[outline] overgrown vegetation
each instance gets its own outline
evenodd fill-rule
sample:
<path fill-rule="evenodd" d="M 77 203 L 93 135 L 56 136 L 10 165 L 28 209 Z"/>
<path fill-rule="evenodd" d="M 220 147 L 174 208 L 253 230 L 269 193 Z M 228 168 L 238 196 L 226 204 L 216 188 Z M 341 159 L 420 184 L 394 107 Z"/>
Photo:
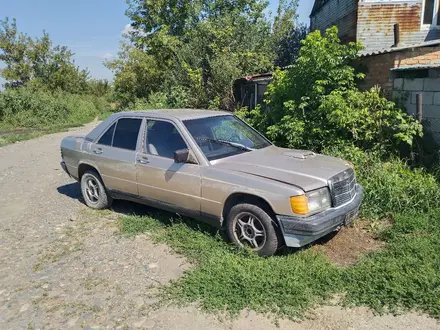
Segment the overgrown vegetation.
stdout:
<path fill-rule="evenodd" d="M 3 145 L 47 133 L 61 130 L 68 127 L 80 125 L 90 121 L 108 108 L 107 99 L 111 90 L 109 82 L 89 79 L 87 70 L 82 70 L 77 67 L 72 59 L 73 53 L 65 46 L 54 46 L 48 34 L 44 32 L 42 37 L 33 39 L 23 33 L 19 32 L 15 20 L 11 21 L 7 18 L 0 22 L 0 60 L 4 66 L 0 71 L 0 76 L 6 80 L 5 88 L 0 94 L 0 144 Z"/>
<path fill-rule="evenodd" d="M 305 28 L 295 26 L 297 0 L 281 1 L 273 25 L 271 19 L 264 13 L 268 3 L 262 0 L 229 1 L 225 0 L 169 1 L 154 1 L 130 0 L 126 14 L 130 18 L 132 30 L 129 35 L 129 39 L 122 47 L 118 58 L 108 62 L 107 66 L 115 72 L 115 91 L 123 107 L 133 104 L 137 98 L 145 99 L 147 103 L 154 104 L 153 98 L 160 92 L 169 107 L 219 108 L 233 110 L 236 105 L 233 94 L 233 80 L 246 75 L 270 71 L 276 65 L 284 65 L 295 58 Z"/>
<path fill-rule="evenodd" d="M 175 251 L 184 255 L 195 264 L 184 276 L 164 289 L 164 293 L 173 301 L 184 302 L 197 302 L 207 311 L 226 311 L 234 315 L 247 308 L 264 313 L 273 313 L 281 317 L 300 318 L 312 307 L 327 302 L 336 295 L 342 296 L 342 304 L 368 306 L 379 312 L 385 311 L 398 312 L 414 309 L 428 313 L 434 317 L 440 317 L 438 301 L 440 280 L 440 261 L 438 252 L 440 247 L 439 211 L 421 215 L 417 213 L 399 215 L 395 218 L 396 224 L 382 233 L 382 237 L 387 243 L 387 247 L 383 250 L 364 257 L 354 266 L 343 268 L 331 263 L 326 256 L 310 249 L 264 259 L 246 251 L 237 251 L 225 242 L 224 238 L 201 225 L 195 225 L 193 220 L 184 220 L 176 219 L 164 220 L 165 214 L 149 216 L 123 216 L 120 220 L 122 232 L 132 235 L 141 232 L 148 231 L 156 241 L 169 244 Z"/>
<path fill-rule="evenodd" d="M 132 29 L 117 58 L 106 65 L 115 72 L 114 95 L 109 82 L 89 79 L 88 70 L 81 70 L 74 63 L 71 51 L 65 47 L 53 45 L 48 34 L 33 39 L 18 31 L 15 21 L 0 21 L 0 61 L 5 65 L 0 74 L 6 81 L 5 90 L 0 93 L 0 130 L 33 129 L 25 134 L 0 135 L 0 145 L 91 120 L 97 116 L 102 119 L 109 114 L 109 100 L 114 101 L 113 109 L 129 107 L 133 109 L 194 107 L 234 110 L 233 81 L 242 76 L 273 70 L 274 66 L 289 66 L 288 70 L 277 70 L 268 91 L 266 105 L 251 111 L 242 108 L 238 113 L 279 146 L 311 149 L 347 159 L 355 165 L 358 179 L 365 189 L 363 216 L 375 223 L 385 220 L 393 226 L 379 226 L 378 237 L 386 242 L 386 249 L 362 257 L 356 265 L 344 268 L 331 263 L 325 255 L 308 249 L 264 259 L 246 250 L 238 250 L 227 243 L 220 234 L 191 220 L 173 219 L 165 213 L 143 216 L 123 216 L 120 220 L 121 232 L 130 235 L 148 231 L 157 242 L 167 243 L 178 253 L 185 255 L 195 266 L 180 279 L 164 289 L 169 298 L 184 302 L 199 302 L 204 309 L 235 314 L 246 308 L 290 318 L 302 317 L 306 310 L 339 295 L 343 303 L 369 306 L 378 311 L 420 310 L 440 319 L 440 194 L 438 178 L 421 168 L 412 168 L 398 156 L 402 147 L 410 148 L 414 139 L 421 135 L 421 126 L 384 97 L 378 88 L 363 92 L 357 88 L 357 82 L 364 77 L 351 66 L 361 46 L 357 44 L 340 45 L 336 28 L 327 29 L 326 36 L 314 31 L 301 43 L 307 32 L 306 28 L 295 24 L 297 1 L 282 1 L 273 22 L 264 14 L 267 2 L 260 0 L 231 1 L 227 0 L 167 1 L 129 0 L 127 14 L 131 21 Z"/>
<path fill-rule="evenodd" d="M 324 254 L 307 249 L 263 259 L 245 250 L 237 250 L 226 242 L 220 234 L 186 219 L 170 220 L 162 216 L 123 216 L 120 220 L 121 232 L 132 235 L 148 230 L 156 241 L 168 243 L 175 251 L 184 255 L 196 265 L 182 277 L 164 289 L 170 298 L 182 302 L 198 302 L 205 309 L 211 311 L 228 311 L 234 315 L 247 308 L 266 313 L 270 312 L 282 317 L 295 318 L 303 316 L 307 310 L 336 296 L 340 297 L 342 304 L 368 306 L 380 312 L 384 311 L 397 312 L 415 309 L 440 319 L 440 306 L 438 300 L 440 292 L 440 189 L 435 176 L 420 168 L 412 168 L 398 156 L 401 146 L 411 147 L 413 139 L 421 135 L 421 126 L 384 97 L 378 88 L 363 92 L 358 90 L 356 82 L 364 76 L 357 73 L 351 64 L 360 48 L 358 44 L 341 45 L 337 36 L 337 28 L 331 28 L 324 37 L 318 32 L 311 33 L 304 41 L 297 60 L 288 70 L 276 72 L 274 83 L 269 87 L 267 106 L 250 111 L 243 109 L 238 113 L 281 147 L 311 149 L 347 159 L 355 165 L 358 181 L 366 188 L 362 216 L 372 221 L 372 229 L 386 244 L 385 249 L 364 256 L 353 266 L 341 267 L 330 262 Z"/>
<path fill-rule="evenodd" d="M 106 102 L 90 95 L 82 95 L 69 93 L 62 91 L 49 92 L 39 89 L 25 87 L 7 89 L 0 94 L 0 105 L 2 126 L 9 127 L 34 128 L 41 128 L 50 127 L 56 125 L 79 125 L 93 120 L 106 106 Z"/>
<path fill-rule="evenodd" d="M 207 311 L 227 311 L 234 315 L 247 308 L 257 311 L 295 319 L 301 317 L 318 304 L 328 303 L 335 295 L 342 297 L 341 304 L 369 306 L 377 311 L 400 312 L 413 309 L 428 313 L 433 317 L 440 318 L 440 307 L 438 303 L 440 283 L 440 211 L 438 207 L 438 185 L 432 177 L 420 171 L 414 173 L 398 159 L 384 161 L 372 155 L 362 155 L 357 166 L 359 182 L 366 187 L 366 195 L 362 213 L 383 219 L 388 218 L 393 222 L 393 226 L 380 229 L 377 233 L 386 243 L 386 249 L 362 257 L 356 265 L 344 268 L 331 263 L 325 255 L 309 249 L 287 253 L 264 259 L 244 250 L 237 250 L 226 242 L 222 234 L 189 219 L 177 219 L 166 213 L 157 213 L 141 216 L 121 216 L 120 221 L 121 232 L 131 235 L 148 231 L 156 241 L 169 244 L 176 252 L 184 255 L 195 264 L 184 276 L 163 290 L 171 300 L 181 302 L 198 302 Z"/>
<path fill-rule="evenodd" d="M 327 29 L 325 37 L 318 31 L 310 33 L 304 41 L 297 60 L 288 70 L 275 72 L 273 84 L 269 85 L 266 99 L 267 107 L 260 107 L 252 111 L 242 110 L 241 115 L 278 145 L 293 148 L 306 148 L 321 152 L 326 146 L 352 143 L 366 150 L 374 149 L 384 152 L 395 152 L 400 144 L 411 145 L 414 137 L 422 135 L 421 125 L 391 102 L 381 95 L 380 90 L 374 88 L 364 92 L 360 92 L 356 84 L 359 79 L 363 79 L 364 75 L 356 72 L 351 62 L 357 58 L 360 45 L 353 43 L 346 45 L 340 44 L 337 27 Z"/>
<path fill-rule="evenodd" d="M 351 146 L 344 146 L 342 147 L 330 147 L 324 150 L 325 153 L 348 160 L 354 164 L 358 180 L 363 184 L 365 190 L 364 201 L 364 206 L 362 212 L 365 217 L 371 219 L 393 219 L 394 215 L 414 214 L 417 213 L 423 214 L 433 210 L 440 209 L 440 191 L 438 182 L 433 174 L 428 173 L 424 168 L 412 168 L 405 162 L 400 159 L 396 156 L 392 156 L 387 160 L 378 152 L 366 152 L 358 148 Z"/>
<path fill-rule="evenodd" d="M 263 259 L 248 251 L 238 250 L 227 244 L 222 236 L 211 228 L 195 224 L 193 220 L 173 219 L 171 214 L 157 213 L 152 216 L 124 216 L 120 218 L 120 227 L 122 232 L 131 235 L 148 231 L 157 242 L 164 242 L 170 245 L 175 251 L 184 255 L 197 266 L 185 273 L 184 277 L 165 289 L 164 293 L 170 298 L 183 302 L 199 302 L 204 309 L 210 311 L 227 311 L 235 315 L 245 308 L 250 308 L 262 312 L 274 312 L 284 316 L 293 317 L 300 316 L 308 308 L 330 296 L 338 282 L 339 270 L 322 255 L 309 251 Z"/>

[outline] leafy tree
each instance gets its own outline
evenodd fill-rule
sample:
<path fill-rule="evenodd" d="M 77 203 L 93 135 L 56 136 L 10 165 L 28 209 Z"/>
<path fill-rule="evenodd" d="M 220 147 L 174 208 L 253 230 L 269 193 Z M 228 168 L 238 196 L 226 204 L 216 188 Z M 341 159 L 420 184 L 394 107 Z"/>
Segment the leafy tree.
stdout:
<path fill-rule="evenodd" d="M 5 67 L 0 71 L 0 75 L 6 80 L 6 87 L 16 87 L 24 85 L 30 85 L 38 87 L 42 87 L 52 91 L 59 89 L 69 92 L 76 93 L 81 93 L 87 91 L 87 84 L 88 74 L 87 70 L 81 70 L 75 66 L 73 59 L 73 54 L 66 46 L 54 46 L 48 34 L 44 31 L 42 37 L 33 39 L 27 35 L 18 31 L 15 18 L 11 23 L 7 17 L 6 19 L 0 22 L 0 61 L 5 63 Z"/>
<path fill-rule="evenodd" d="M 268 2 L 260 0 L 207 0 L 185 1 L 163 0 L 128 0 L 129 8 L 126 13 L 132 22 L 133 31 L 129 34 L 132 45 L 124 45 L 119 59 L 106 63 L 116 73 L 115 87 L 126 103 L 140 97 L 148 99 L 149 95 L 159 91 L 166 94 L 170 105 L 178 100 L 178 104 L 194 107 L 208 107 L 230 109 L 235 107 L 232 90 L 234 80 L 242 76 L 272 70 L 275 54 L 272 49 L 271 35 L 271 24 L 264 12 Z M 142 81 L 144 86 L 138 86 Z"/>
<path fill-rule="evenodd" d="M 308 27 L 304 24 L 296 25 L 298 1 L 296 0 L 280 0 L 276 16 L 275 17 L 273 25 L 272 43 L 273 43 L 272 47 L 276 55 L 275 65 L 281 67 L 285 67 L 292 64 L 297 59 L 302 40 L 308 35 Z"/>
<path fill-rule="evenodd" d="M 334 27 L 327 30 L 325 37 L 318 31 L 309 34 L 303 42 L 299 57 L 288 71 L 275 71 L 273 84 L 269 85 L 266 101 L 270 110 L 256 109 L 250 112 L 241 110 L 241 115 L 247 117 L 253 125 L 263 131 L 280 146 L 310 148 L 319 151 L 328 146 L 338 144 L 353 143 L 365 149 L 379 149 L 387 151 L 396 150 L 396 146 L 402 143 L 411 145 L 414 137 L 422 134 L 421 126 L 412 118 L 398 109 L 394 103 L 386 100 L 377 88 L 364 92 L 359 92 L 356 82 L 365 76 L 355 71 L 351 64 L 360 49 L 360 44 L 342 45 L 337 37 L 338 29 Z"/>
<path fill-rule="evenodd" d="M 109 81 L 105 79 L 90 79 L 88 82 L 88 92 L 93 95 L 99 97 L 108 96 L 112 90 L 112 87 Z"/>
<path fill-rule="evenodd" d="M 159 69 L 155 58 L 142 50 L 126 43 L 123 43 L 116 59 L 105 63 L 108 68 L 114 71 L 115 75 L 115 94 L 124 107 L 131 103 L 135 102 L 137 98 L 146 98 L 152 92 L 158 91 L 163 78 L 162 73 Z"/>
<path fill-rule="evenodd" d="M 301 24 L 290 28 L 282 34 L 279 38 L 275 40 L 274 46 L 274 50 L 276 55 L 275 65 L 279 67 L 285 67 L 291 65 L 295 62 L 299 55 L 299 51 L 302 45 L 302 40 L 304 40 L 309 32 L 309 28 L 303 24 Z"/>

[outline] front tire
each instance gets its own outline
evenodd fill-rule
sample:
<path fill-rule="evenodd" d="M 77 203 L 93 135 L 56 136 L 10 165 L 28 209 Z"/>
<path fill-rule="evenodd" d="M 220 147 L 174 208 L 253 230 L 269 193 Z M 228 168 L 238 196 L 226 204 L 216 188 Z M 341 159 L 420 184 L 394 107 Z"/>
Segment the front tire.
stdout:
<path fill-rule="evenodd" d="M 278 249 L 279 243 L 279 235 L 277 235 L 277 229 L 274 225 L 273 219 L 261 208 L 256 205 L 243 203 L 235 205 L 230 211 L 227 217 L 227 234 L 231 242 L 238 246 L 242 247 L 247 246 L 257 253 L 259 256 L 266 257 L 274 255 Z"/>
<path fill-rule="evenodd" d="M 109 207 L 112 203 L 112 199 L 108 194 L 106 189 L 99 175 L 96 171 L 90 170 L 84 173 L 81 178 L 81 187 L 82 195 L 87 206 L 91 208 L 101 210 Z"/>

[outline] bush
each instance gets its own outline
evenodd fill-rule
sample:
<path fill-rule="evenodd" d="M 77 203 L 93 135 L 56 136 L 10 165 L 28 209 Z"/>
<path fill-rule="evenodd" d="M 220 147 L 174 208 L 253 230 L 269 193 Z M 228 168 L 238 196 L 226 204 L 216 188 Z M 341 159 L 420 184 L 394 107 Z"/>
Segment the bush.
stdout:
<path fill-rule="evenodd" d="M 55 92 L 51 92 L 24 87 L 14 89 L 7 89 L 0 93 L 0 118 L 2 125 L 14 127 L 33 128 L 41 128 L 50 127 L 56 125 L 73 125 L 82 124 L 91 121 L 106 109 L 106 103 L 103 99 L 88 95 L 84 95 L 72 94 L 60 91 Z"/>
<path fill-rule="evenodd" d="M 400 144 L 411 145 L 414 137 L 422 135 L 422 126 L 381 95 L 381 90 L 374 88 L 365 92 L 359 91 L 355 82 L 363 78 L 363 74 L 357 73 L 351 64 L 361 47 L 357 44 L 341 45 L 337 35 L 338 31 L 335 27 L 327 30 L 325 38 L 318 30 L 309 34 L 303 42 L 299 58 L 288 71 L 275 71 L 273 83 L 268 86 L 266 102 L 268 106 L 249 111 L 239 111 L 240 115 L 250 121 L 252 125 L 263 132 L 279 146 L 294 148 L 306 148 L 319 151 L 330 145 L 352 143 L 365 149 L 379 149 L 394 153 L 398 150 Z"/>
<path fill-rule="evenodd" d="M 389 217 L 398 214 L 407 214 L 417 212 L 421 214 L 440 207 L 440 187 L 434 176 L 428 173 L 423 169 L 419 168 L 411 169 L 406 162 L 401 160 L 396 157 L 392 157 L 388 160 L 383 160 L 378 152 L 365 152 L 360 149 L 355 147 L 344 146 L 326 149 L 324 152 L 328 154 L 346 159 L 353 163 L 355 167 L 358 181 L 365 187 L 365 195 L 363 205 L 363 215 L 372 218 Z"/>

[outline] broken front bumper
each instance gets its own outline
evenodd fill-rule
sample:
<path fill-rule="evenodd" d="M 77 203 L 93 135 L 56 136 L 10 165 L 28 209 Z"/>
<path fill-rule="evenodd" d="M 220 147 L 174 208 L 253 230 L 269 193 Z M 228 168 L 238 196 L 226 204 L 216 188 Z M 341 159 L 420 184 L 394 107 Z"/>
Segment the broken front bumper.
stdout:
<path fill-rule="evenodd" d="M 301 247 L 310 243 L 332 232 L 340 229 L 344 225 L 351 223 L 358 215 L 363 196 L 363 189 L 361 185 L 357 184 L 356 187 L 356 195 L 351 201 L 337 208 L 331 208 L 327 210 L 309 217 L 300 217 L 279 215 L 277 216 L 287 247 Z"/>

